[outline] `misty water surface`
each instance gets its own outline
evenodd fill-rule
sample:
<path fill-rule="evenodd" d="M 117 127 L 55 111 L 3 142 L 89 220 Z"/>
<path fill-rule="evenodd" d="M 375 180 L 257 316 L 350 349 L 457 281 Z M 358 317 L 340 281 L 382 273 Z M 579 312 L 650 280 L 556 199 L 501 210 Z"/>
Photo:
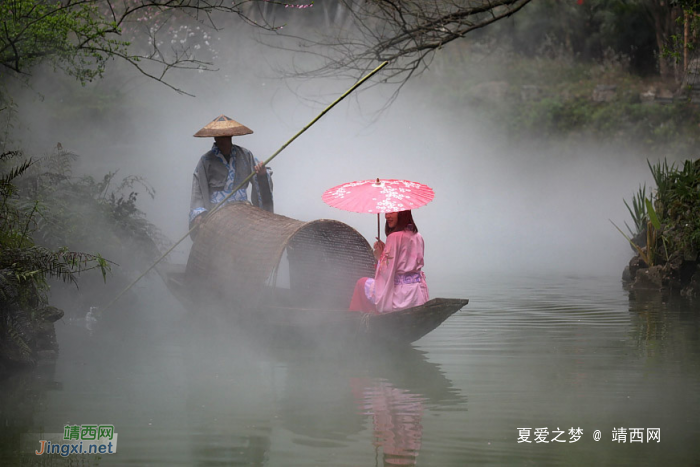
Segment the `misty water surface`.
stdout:
<path fill-rule="evenodd" d="M 61 354 L 55 365 L 45 365 L 2 383 L 3 400 L 22 401 L 3 409 L 11 437 L 31 431 L 62 432 L 64 424 L 110 423 L 119 434 L 118 454 L 82 461 L 87 465 L 175 465 L 344 466 L 405 465 L 446 466 L 485 465 L 694 465 L 700 457 L 695 441 L 700 433 L 700 321 L 697 308 L 676 300 L 663 301 L 660 297 L 631 300 L 616 278 L 574 275 L 514 276 L 467 276 L 434 281 L 432 290 L 441 296 L 468 296 L 472 303 L 413 346 L 397 348 L 320 348 L 265 342 L 231 330 L 204 328 L 190 321 L 175 301 L 162 298 L 135 309 L 117 308 L 91 331 L 80 321 L 57 323 Z M 660 441 L 640 443 L 612 441 L 613 429 L 660 428 Z M 548 428 L 548 443 L 536 442 L 535 428 Z M 518 442 L 520 428 L 531 428 L 530 443 Z M 569 428 L 582 428 L 581 438 L 572 443 Z M 562 443 L 551 441 L 557 431 L 565 431 Z M 594 441 L 593 431 L 601 430 L 602 440 Z M 34 456 L 25 456 L 25 462 L 40 461 Z"/>

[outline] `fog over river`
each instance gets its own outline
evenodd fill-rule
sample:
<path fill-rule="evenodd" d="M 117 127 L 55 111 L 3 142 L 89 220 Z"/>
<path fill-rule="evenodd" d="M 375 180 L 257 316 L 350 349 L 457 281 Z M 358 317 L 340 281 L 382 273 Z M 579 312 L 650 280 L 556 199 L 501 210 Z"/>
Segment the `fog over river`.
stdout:
<path fill-rule="evenodd" d="M 371 242 L 376 234 L 376 216 L 339 211 L 321 202 L 322 192 L 341 183 L 378 177 L 416 180 L 435 189 L 434 201 L 412 213 L 426 244 L 425 270 L 432 297 L 465 297 L 470 304 L 416 344 L 401 349 L 347 348 L 335 352 L 260 342 L 236 331 L 198 327 L 155 275 L 137 284 L 139 302 L 119 305 L 94 325 L 84 319 L 56 322 L 60 352 L 57 361 L 2 382 L 3 414 L 13 436 L 33 432 L 61 433 L 65 425 L 113 424 L 119 434 L 118 453 L 84 460 L 85 465 L 164 465 L 349 466 L 394 465 L 456 466 L 471 465 L 696 465 L 700 458 L 696 442 L 700 433 L 700 322 L 695 304 L 656 297 L 631 299 L 619 279 L 633 252 L 611 223 L 631 222 L 622 198 L 630 199 L 641 183 L 652 184 L 645 154 L 588 142 L 574 146 L 517 143 L 474 108 L 448 109 L 435 103 L 435 77 L 430 70 L 406 85 L 392 104 L 380 113 L 395 89 L 379 86 L 363 89 L 342 102 L 272 161 L 276 213 L 303 220 L 333 218 L 353 226 Z M 82 156 L 73 173 L 139 175 L 157 191 L 154 200 L 141 194 L 138 205 L 173 242 L 186 234 L 193 167 L 213 142 L 191 135 L 222 113 L 255 130 L 253 134 L 233 139 L 264 161 L 353 83 L 346 81 L 285 82 L 274 77 L 274 67 L 288 59 L 239 33 L 221 34 L 219 53 L 226 56 L 217 73 L 174 73 L 171 81 L 197 97 L 186 96 L 111 63 L 116 71 L 103 80 L 78 90 L 46 74 L 37 76 L 33 90 L 16 91 L 23 147 L 40 155 L 58 144 Z M 187 238 L 171 255 L 170 262 L 185 263 L 192 242 Z M 115 87 L 122 92 L 103 107 L 90 100 L 103 90 L 112 97 Z M 52 462 L 74 465 L 78 458 L 52 456 Z M 6 452 L 10 465 L 19 464 L 20 455 Z M 47 456 L 22 460 L 27 464 L 47 462 Z M 73 109 L 71 99 L 92 102 Z"/>

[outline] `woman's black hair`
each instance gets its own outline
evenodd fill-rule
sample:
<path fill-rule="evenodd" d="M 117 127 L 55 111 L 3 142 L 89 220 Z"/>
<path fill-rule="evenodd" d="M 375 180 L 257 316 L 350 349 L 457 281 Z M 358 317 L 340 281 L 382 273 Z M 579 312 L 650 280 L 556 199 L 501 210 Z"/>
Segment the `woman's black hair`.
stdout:
<path fill-rule="evenodd" d="M 387 236 L 392 233 L 405 230 L 409 230 L 415 233 L 419 232 L 412 217 L 411 209 L 404 211 L 398 211 L 398 218 L 396 226 L 391 230 L 385 221 L 385 235 Z"/>

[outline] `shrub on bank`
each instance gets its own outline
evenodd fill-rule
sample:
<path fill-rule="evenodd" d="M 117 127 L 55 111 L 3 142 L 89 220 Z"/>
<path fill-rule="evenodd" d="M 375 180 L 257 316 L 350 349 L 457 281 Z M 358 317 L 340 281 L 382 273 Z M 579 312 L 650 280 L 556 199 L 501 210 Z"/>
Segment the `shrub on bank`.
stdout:
<path fill-rule="evenodd" d="M 638 253 L 630 262 L 623 276 L 633 289 L 675 290 L 689 298 L 696 298 L 700 297 L 700 202 L 700 159 L 685 161 L 682 167 L 659 162 L 655 165 L 649 164 L 657 189 L 647 198 L 642 188 L 635 198 L 645 202 L 634 202 L 628 207 L 637 227 L 634 237 L 629 239 Z"/>
<path fill-rule="evenodd" d="M 446 51 L 437 61 L 435 76 L 438 82 L 431 90 L 432 99 L 447 108 L 476 110 L 480 118 L 503 129 L 512 143 L 517 144 L 523 141 L 533 141 L 545 144 L 577 144 L 580 140 L 592 139 L 601 143 L 642 149 L 646 154 L 664 154 L 669 157 L 682 159 L 695 157 L 694 151 L 700 144 L 700 111 L 688 93 L 679 93 L 678 84 L 660 81 L 658 77 L 641 77 L 628 72 L 624 63 L 619 60 L 609 60 L 598 63 L 583 63 L 563 58 L 527 58 L 508 52 L 480 55 L 456 47 Z"/>
<path fill-rule="evenodd" d="M 20 150 L 0 154 L 0 375 L 11 368 L 32 365 L 43 355 L 54 355 L 57 350 L 53 322 L 63 317 L 64 312 L 52 306 L 57 290 L 69 296 L 70 303 L 78 303 L 81 297 L 97 294 L 104 296 L 104 289 L 100 290 L 93 285 L 106 282 L 108 272 L 112 271 L 111 288 L 123 286 L 133 271 L 160 254 L 156 242 L 162 239 L 155 227 L 147 221 L 136 206 L 137 194 L 133 189 L 134 183 L 144 183 L 140 178 L 127 177 L 113 187 L 114 173 L 107 174 L 100 182 L 88 177 L 72 177 L 71 168 L 76 156 L 57 148 L 53 153 L 36 160 L 25 158 Z M 77 288 L 79 274 L 81 284 L 92 281 L 93 287 Z M 101 250 L 105 258 L 98 253 L 82 253 Z M 118 259 L 121 265 L 105 260 Z"/>

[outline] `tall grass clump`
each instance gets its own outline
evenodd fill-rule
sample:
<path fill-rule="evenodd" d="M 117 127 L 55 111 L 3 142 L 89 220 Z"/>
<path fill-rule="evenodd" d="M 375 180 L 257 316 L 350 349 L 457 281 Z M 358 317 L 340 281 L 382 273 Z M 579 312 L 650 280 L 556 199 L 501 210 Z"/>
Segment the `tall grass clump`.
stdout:
<path fill-rule="evenodd" d="M 638 258 L 644 263 L 639 266 L 643 268 L 661 266 L 660 285 L 683 288 L 695 281 L 700 288 L 700 277 L 697 266 L 700 257 L 700 160 L 685 160 L 682 166 L 670 165 L 664 160 L 654 164 L 647 162 L 657 188 L 647 195 L 644 186 L 634 195 L 631 206 L 625 199 L 624 201 L 632 217 L 636 231 L 632 231 L 628 226 L 631 236 L 627 236 L 618 228 L 638 253 Z M 686 294 L 694 297 L 699 291 L 692 286 L 693 291 Z M 630 261 L 630 270 L 635 260 Z"/>

